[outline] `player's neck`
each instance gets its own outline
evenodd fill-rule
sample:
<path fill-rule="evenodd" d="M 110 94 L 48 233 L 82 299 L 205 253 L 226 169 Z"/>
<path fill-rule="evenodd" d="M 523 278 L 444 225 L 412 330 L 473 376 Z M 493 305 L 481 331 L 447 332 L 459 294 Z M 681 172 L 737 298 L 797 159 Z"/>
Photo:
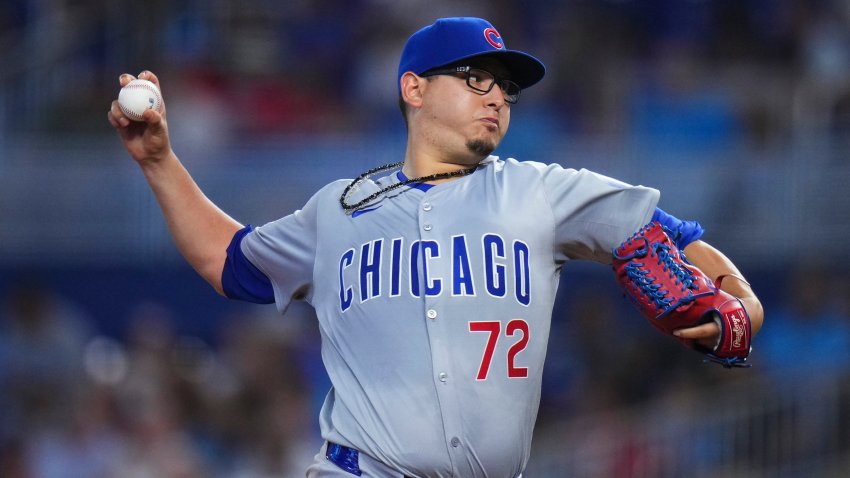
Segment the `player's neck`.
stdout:
<path fill-rule="evenodd" d="M 446 158 L 442 156 L 431 154 L 412 154 L 409 150 L 406 155 L 402 173 L 408 178 L 416 178 L 429 176 L 439 174 L 455 172 L 470 168 L 479 162 L 481 159 L 473 158 Z M 433 181 L 428 181 L 429 184 L 436 184 L 457 179 L 457 178 L 440 179 Z"/>

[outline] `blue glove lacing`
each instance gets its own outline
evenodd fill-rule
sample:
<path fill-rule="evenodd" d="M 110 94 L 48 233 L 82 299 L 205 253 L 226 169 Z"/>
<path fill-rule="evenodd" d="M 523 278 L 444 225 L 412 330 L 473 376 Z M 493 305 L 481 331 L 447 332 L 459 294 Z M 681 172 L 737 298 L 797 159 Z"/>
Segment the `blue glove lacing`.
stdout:
<path fill-rule="evenodd" d="M 646 263 L 633 261 L 624 267 L 628 278 L 637 288 L 646 297 L 660 310 L 665 311 L 663 315 L 681 305 L 692 301 L 701 295 L 691 295 L 682 298 L 672 305 L 673 298 L 668 296 L 669 291 L 661 289 L 661 284 L 654 283 L 658 280 L 648 275 L 650 271 L 642 269 Z M 658 265 L 662 265 L 662 270 L 670 273 L 670 278 L 675 280 L 675 284 L 681 284 L 681 291 L 684 292 L 689 290 L 694 291 L 699 290 L 692 272 L 675 261 L 668 245 L 660 243 L 654 243 L 649 246 L 651 256 L 658 258 Z"/>
<path fill-rule="evenodd" d="M 652 255 L 657 255 L 659 265 L 663 265 L 663 271 L 670 271 L 670 277 L 675 279 L 676 284 L 682 283 L 681 291 L 684 292 L 688 289 L 697 290 L 698 286 L 694 282 L 694 276 L 692 271 L 679 265 L 674 259 L 672 254 L 670 254 L 670 246 L 660 243 L 655 243 L 651 245 Z"/>
<path fill-rule="evenodd" d="M 706 358 L 703 359 L 703 363 L 716 363 L 728 369 L 735 368 L 748 368 L 752 367 L 752 364 L 746 362 L 748 357 L 732 357 L 722 358 L 717 356 L 710 352 L 705 352 Z M 752 352 L 752 346 L 749 351 Z"/>
<path fill-rule="evenodd" d="M 666 297 L 667 291 L 661 289 L 661 285 L 653 283 L 658 279 L 648 276 L 649 271 L 641 269 L 646 263 L 632 261 L 624 267 L 628 278 L 638 289 L 642 295 L 646 296 L 658 309 L 665 310 L 669 307 L 672 298 Z"/>

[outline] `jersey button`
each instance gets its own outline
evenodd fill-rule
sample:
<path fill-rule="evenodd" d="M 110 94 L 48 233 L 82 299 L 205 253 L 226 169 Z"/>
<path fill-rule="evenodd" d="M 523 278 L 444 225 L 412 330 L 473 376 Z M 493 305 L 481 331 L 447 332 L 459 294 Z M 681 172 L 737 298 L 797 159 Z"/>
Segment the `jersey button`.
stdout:
<path fill-rule="evenodd" d="M 430 319 L 436 319 L 438 314 L 437 315 L 437 311 L 433 309 L 429 309 L 426 313 L 427 318 Z"/>
<path fill-rule="evenodd" d="M 432 225 L 428 223 L 426 223 L 425 225 L 424 223 L 423 229 L 426 231 L 431 231 L 432 229 Z"/>
<path fill-rule="evenodd" d="M 424 211 L 430 211 L 432 208 L 432 206 L 430 202 L 427 202 L 423 203 L 422 207 Z"/>
<path fill-rule="evenodd" d="M 439 380 L 442 382 L 446 382 L 448 377 L 447 373 L 443 372 L 440 372 L 438 376 Z"/>
<path fill-rule="evenodd" d="M 453 437 L 450 441 L 451 446 L 453 447 L 457 447 L 460 445 L 460 441 L 459 438 L 455 437 Z"/>

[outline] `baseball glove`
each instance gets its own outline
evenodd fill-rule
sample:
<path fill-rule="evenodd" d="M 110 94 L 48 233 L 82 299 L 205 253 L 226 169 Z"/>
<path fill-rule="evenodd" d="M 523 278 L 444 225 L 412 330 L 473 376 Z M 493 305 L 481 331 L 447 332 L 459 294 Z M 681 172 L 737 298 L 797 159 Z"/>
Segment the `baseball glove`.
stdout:
<path fill-rule="evenodd" d="M 678 329 L 692 327 L 713 321 L 720 326 L 720 336 L 713 348 L 706 347 L 694 340 L 675 337 L 687 346 L 705 354 L 707 361 L 718 363 L 727 368 L 751 366 L 746 361 L 751 349 L 751 321 L 740 300 L 719 289 L 721 275 L 714 283 L 699 269 L 686 261 L 684 255 L 676 246 L 659 222 L 651 222 L 625 241 L 613 251 L 613 267 L 617 281 L 627 297 L 656 329 L 670 336 Z"/>

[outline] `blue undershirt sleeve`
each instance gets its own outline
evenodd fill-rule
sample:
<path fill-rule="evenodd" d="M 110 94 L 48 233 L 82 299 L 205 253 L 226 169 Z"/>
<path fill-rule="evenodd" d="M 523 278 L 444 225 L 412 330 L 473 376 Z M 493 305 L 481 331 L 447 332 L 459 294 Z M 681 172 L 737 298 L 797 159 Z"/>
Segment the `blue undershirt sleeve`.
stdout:
<path fill-rule="evenodd" d="M 679 249 L 682 250 L 691 243 L 701 238 L 705 231 L 703 227 L 696 221 L 684 221 L 677 218 L 656 207 L 651 221 L 657 221 L 666 228 L 672 231 L 671 238 Z"/>
<path fill-rule="evenodd" d="M 274 303 L 274 292 L 269 278 L 246 258 L 241 249 L 240 245 L 243 238 L 254 229 L 250 224 L 235 233 L 227 249 L 227 257 L 222 272 L 221 280 L 224 293 L 228 298 L 263 304 Z"/>

